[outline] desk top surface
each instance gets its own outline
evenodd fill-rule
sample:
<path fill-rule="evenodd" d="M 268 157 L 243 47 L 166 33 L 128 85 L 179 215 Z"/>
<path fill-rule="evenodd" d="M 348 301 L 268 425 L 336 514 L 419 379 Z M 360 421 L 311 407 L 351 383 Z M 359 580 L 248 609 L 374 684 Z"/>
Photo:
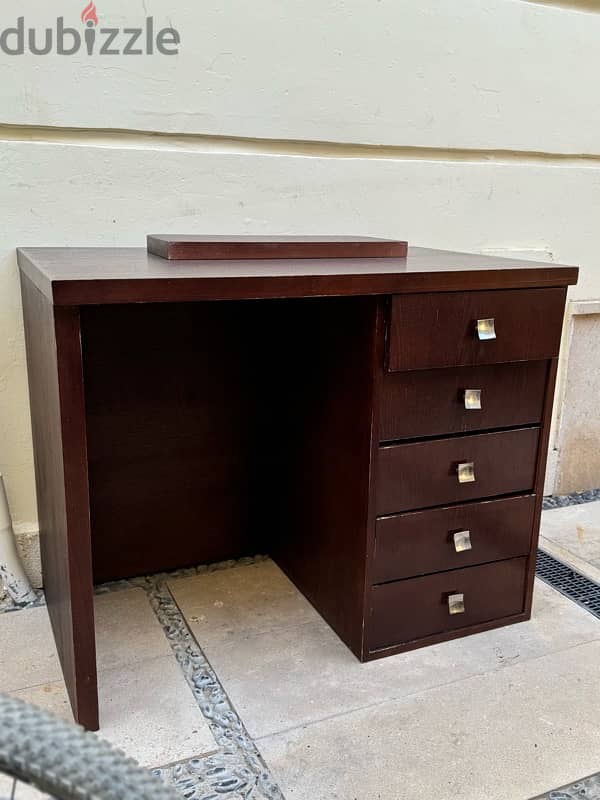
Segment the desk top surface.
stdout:
<path fill-rule="evenodd" d="M 18 263 L 23 274 L 56 305 L 76 305 L 141 302 L 161 302 L 325 296 L 346 296 L 392 294 L 431 291 L 454 291 L 562 286 L 576 283 L 578 272 L 576 267 L 414 247 L 409 247 L 407 258 L 244 260 L 169 261 L 148 253 L 145 248 L 104 248 L 37 247 L 18 249 Z"/>

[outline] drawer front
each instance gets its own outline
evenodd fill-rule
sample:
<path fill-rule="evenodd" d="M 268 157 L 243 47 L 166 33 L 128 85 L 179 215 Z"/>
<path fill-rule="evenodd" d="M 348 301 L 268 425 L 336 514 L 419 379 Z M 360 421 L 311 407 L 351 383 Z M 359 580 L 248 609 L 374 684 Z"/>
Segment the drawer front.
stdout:
<path fill-rule="evenodd" d="M 477 624 L 518 614 L 523 611 L 525 581 L 527 558 L 518 558 L 504 561 L 376 586 L 372 588 L 368 638 L 370 651 L 409 642 L 429 636 L 468 627 Z M 464 611 L 452 615 L 449 611 L 449 597 L 463 594 Z"/>
<path fill-rule="evenodd" d="M 538 289 L 411 294 L 393 296 L 390 325 L 388 367 L 390 371 L 397 371 L 547 359 L 558 355 L 566 291 L 558 288 Z M 480 339 L 477 330 L 477 320 L 494 319 L 495 338 Z"/>
<path fill-rule="evenodd" d="M 383 515 L 505 494 L 532 491 L 534 482 L 539 433 L 539 428 L 479 434 L 421 442 L 414 442 L 379 447 L 376 486 L 376 514 Z M 475 481 L 459 482 L 459 468 L 460 464 L 473 464 Z"/>
<path fill-rule="evenodd" d="M 397 515 L 377 520 L 372 582 L 381 583 L 436 572 L 460 568 L 529 554 L 535 506 L 535 495 L 522 496 Z"/>
<path fill-rule="evenodd" d="M 536 424 L 541 421 L 547 374 L 547 361 L 536 361 L 508 364 L 390 373 L 384 375 L 380 421 L 380 441 L 406 438 L 414 438 L 505 427 L 512 427 Z M 465 390 L 479 391 L 480 408 L 473 407 L 472 396 L 465 399 Z"/>

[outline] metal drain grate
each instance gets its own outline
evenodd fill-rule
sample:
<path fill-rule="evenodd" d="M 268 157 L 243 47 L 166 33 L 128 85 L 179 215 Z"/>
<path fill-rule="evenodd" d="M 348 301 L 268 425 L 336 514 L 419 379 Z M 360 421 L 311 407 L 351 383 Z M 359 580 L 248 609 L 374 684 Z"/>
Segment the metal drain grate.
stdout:
<path fill-rule="evenodd" d="M 600 619 L 600 585 L 542 550 L 538 549 L 536 575 L 549 585 Z"/>

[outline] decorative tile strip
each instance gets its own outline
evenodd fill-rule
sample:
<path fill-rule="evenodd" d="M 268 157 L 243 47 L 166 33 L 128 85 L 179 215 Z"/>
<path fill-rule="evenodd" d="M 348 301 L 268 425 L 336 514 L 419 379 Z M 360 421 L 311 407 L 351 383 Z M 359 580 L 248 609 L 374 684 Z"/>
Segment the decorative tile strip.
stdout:
<path fill-rule="evenodd" d="M 155 774 L 174 785 L 187 800 L 283 800 L 283 796 L 231 703 L 216 674 L 189 629 L 167 586 L 165 577 L 145 585 L 152 606 L 199 707 L 209 724 L 219 749 L 217 754 L 154 770 Z M 245 559 L 242 563 L 253 563 L 258 559 Z M 227 562 L 224 568 L 236 564 Z"/>
<path fill-rule="evenodd" d="M 533 800 L 600 800 L 600 773 L 596 774 L 580 780 L 573 784 L 551 791 L 536 798 Z"/>
<path fill-rule="evenodd" d="M 38 589 L 34 590 L 36 595 L 36 600 L 25 604 L 18 604 L 13 601 L 7 591 L 4 591 L 0 585 L 0 614 L 17 611 L 30 608 L 40 607 L 45 605 L 45 599 L 43 589 Z"/>
<path fill-rule="evenodd" d="M 549 496 L 544 498 L 543 503 L 543 509 L 546 510 L 598 501 L 600 501 L 600 488 L 579 492 L 575 492 L 570 494 L 564 495 Z"/>
<path fill-rule="evenodd" d="M 158 573 L 151 575 L 119 580 L 97 585 L 95 589 L 95 594 L 100 594 L 132 588 L 140 588 L 149 591 L 159 583 L 178 578 L 192 577 L 206 573 L 225 570 L 238 566 L 249 565 L 262 562 L 269 559 L 268 555 L 259 554 L 251 557 L 245 557 L 207 564 L 165 572 Z"/>

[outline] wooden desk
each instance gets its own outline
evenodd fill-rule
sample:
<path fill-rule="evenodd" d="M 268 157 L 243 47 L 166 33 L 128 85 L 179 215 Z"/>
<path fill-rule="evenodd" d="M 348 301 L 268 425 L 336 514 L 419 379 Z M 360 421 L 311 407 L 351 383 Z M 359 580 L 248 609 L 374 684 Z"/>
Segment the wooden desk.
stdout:
<path fill-rule="evenodd" d="M 92 583 L 268 551 L 360 660 L 367 660 L 529 618 L 555 373 L 567 285 L 576 282 L 577 269 L 415 248 L 401 259 L 168 262 L 141 249 L 26 248 L 19 251 L 26 338 L 44 578 L 49 612 L 75 717 L 91 730 L 98 727 Z M 475 321 L 494 318 L 496 339 L 479 339 Z M 464 407 L 466 390 L 480 390 L 481 409 Z"/>

